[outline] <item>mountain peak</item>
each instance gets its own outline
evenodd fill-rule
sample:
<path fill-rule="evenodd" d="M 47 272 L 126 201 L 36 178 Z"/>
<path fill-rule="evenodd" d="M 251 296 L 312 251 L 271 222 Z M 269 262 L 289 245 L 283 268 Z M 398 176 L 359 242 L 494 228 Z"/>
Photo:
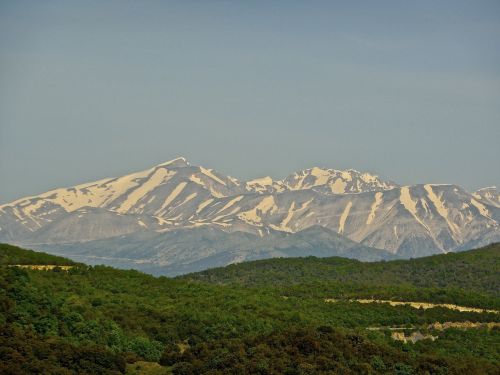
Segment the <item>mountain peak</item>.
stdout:
<path fill-rule="evenodd" d="M 186 167 L 191 165 L 187 160 L 185 157 L 178 157 L 172 160 L 159 164 L 158 167 L 162 166 L 179 167 Z"/>
<path fill-rule="evenodd" d="M 330 194 L 339 194 L 358 193 L 370 191 L 390 190 L 398 185 L 388 181 L 381 180 L 379 176 L 366 172 L 360 172 L 354 169 L 340 170 L 328 168 L 316 167 L 311 168 L 299 171 L 287 177 L 283 181 L 284 185 L 292 190 L 315 189 Z"/>

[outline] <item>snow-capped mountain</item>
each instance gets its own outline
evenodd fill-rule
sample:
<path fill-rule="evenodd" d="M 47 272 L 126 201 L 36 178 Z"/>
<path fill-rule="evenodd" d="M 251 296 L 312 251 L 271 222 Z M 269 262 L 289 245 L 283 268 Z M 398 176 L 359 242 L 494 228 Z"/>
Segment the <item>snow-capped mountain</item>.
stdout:
<path fill-rule="evenodd" d="M 248 191 L 263 193 L 278 193 L 287 190 L 291 191 L 308 189 L 329 194 L 336 194 L 359 193 L 371 191 L 389 190 L 398 186 L 391 182 L 381 180 L 378 176 L 367 173 L 362 173 L 358 171 L 351 169 L 345 171 L 315 167 L 294 173 L 282 180 L 275 181 L 269 176 L 245 182 Z"/>
<path fill-rule="evenodd" d="M 385 250 L 402 257 L 419 256 L 440 252 L 461 250 L 471 246 L 500 241 L 500 194 L 496 188 L 485 188 L 471 194 L 458 186 L 432 184 L 401 186 L 372 174 L 349 170 L 343 171 L 316 167 L 297 172 L 279 181 L 268 177 L 242 182 L 207 168 L 192 165 L 183 158 L 177 158 L 144 171 L 117 178 L 110 178 L 69 188 L 56 189 L 37 196 L 28 197 L 0 206 L 0 241 L 14 243 L 47 249 L 47 245 L 77 244 L 82 249 L 100 240 L 114 241 L 125 235 L 143 239 L 141 248 L 147 252 L 149 237 L 182 229 L 183 238 L 201 228 L 216 228 L 218 239 L 211 246 L 215 255 L 223 234 L 241 232 L 259 238 L 287 235 L 315 227 L 321 227 L 362 245 Z M 189 246 L 184 251 L 196 251 L 196 246 L 188 240 Z M 241 260 L 251 258 L 251 252 L 246 246 L 245 255 Z"/>
<path fill-rule="evenodd" d="M 364 173 L 351 169 L 344 171 L 314 167 L 293 174 L 284 179 L 282 183 L 288 190 L 299 190 L 310 189 L 328 194 L 339 194 L 360 193 L 374 191 L 389 190 L 398 186 L 390 181 L 382 181 L 378 176 L 368 173 Z"/>

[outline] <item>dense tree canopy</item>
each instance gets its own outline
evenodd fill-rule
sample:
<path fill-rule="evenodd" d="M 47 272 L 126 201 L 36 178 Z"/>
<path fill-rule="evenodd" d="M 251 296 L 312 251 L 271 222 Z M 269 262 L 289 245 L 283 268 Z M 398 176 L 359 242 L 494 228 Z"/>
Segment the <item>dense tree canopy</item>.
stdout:
<path fill-rule="evenodd" d="M 458 253 L 450 253 L 415 259 L 374 262 L 365 263 L 355 260 L 337 257 L 325 258 L 308 257 L 304 258 L 276 258 L 236 264 L 225 267 L 212 269 L 184 276 L 182 278 L 214 283 L 236 283 L 249 286 L 260 285 L 285 285 L 305 283 L 313 281 L 333 281 L 362 283 L 376 285 L 387 285 L 408 284 L 415 287 L 436 288 L 458 288 L 500 296 L 500 244 L 493 244 L 480 249 Z"/>
<path fill-rule="evenodd" d="M 487 288 L 477 288 L 483 281 L 471 280 L 469 287 L 464 277 L 457 275 L 458 283 L 416 285 L 383 276 L 385 281 L 379 283 L 357 277 L 341 279 L 316 277 L 308 271 L 298 282 L 244 283 L 215 284 L 199 281 L 199 276 L 180 279 L 157 278 L 135 271 L 124 271 L 102 266 L 91 267 L 75 264 L 70 270 L 55 269 L 46 271 L 0 266 L 0 373 L 17 374 L 124 373 L 127 367 L 130 373 L 219 374 L 278 374 L 357 373 L 431 374 L 497 374 L 500 370 L 500 331 L 494 328 L 431 330 L 428 325 L 435 322 L 500 322 L 500 314 L 456 311 L 443 308 L 415 309 L 408 306 L 393 307 L 386 304 L 363 304 L 348 302 L 349 298 L 368 296 L 400 300 L 451 301 L 465 305 L 495 308 L 499 305 L 498 296 Z M 70 264 L 65 260 L 0 245 L 0 253 L 17 264 L 21 258 L 28 264 Z M 438 339 L 406 344 L 393 340 L 387 326 L 432 333 Z M 498 271 L 494 256 L 487 262 L 472 251 L 477 261 L 469 260 L 476 272 Z M 366 267 L 361 263 L 336 259 L 353 267 Z M 395 273 L 399 263 L 387 262 L 386 266 Z M 250 271 L 241 265 L 245 271 L 241 274 L 248 280 Z M 337 303 L 326 303 L 324 298 L 337 298 Z M 426 276 L 434 272 L 429 265 L 425 270 Z M 298 269 L 292 266 L 289 277 L 295 275 Z M 229 267 L 230 275 L 236 267 Z M 222 275 L 224 270 L 215 270 Z M 305 262 L 311 259 L 295 260 Z"/>

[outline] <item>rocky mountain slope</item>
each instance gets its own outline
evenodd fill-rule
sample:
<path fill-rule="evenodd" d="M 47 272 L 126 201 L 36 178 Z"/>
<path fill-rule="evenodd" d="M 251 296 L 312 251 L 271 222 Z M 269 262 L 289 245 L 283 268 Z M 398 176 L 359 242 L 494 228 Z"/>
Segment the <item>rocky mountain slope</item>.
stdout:
<path fill-rule="evenodd" d="M 240 181 L 207 168 L 192 165 L 182 157 L 144 171 L 117 178 L 110 178 L 69 188 L 56 189 L 37 196 L 28 197 L 0 206 L 0 241 L 20 244 L 50 250 L 51 245 L 77 248 L 83 252 L 94 248 L 95 256 L 108 257 L 113 248 L 113 257 L 119 258 L 125 247 L 119 245 L 126 238 L 139 243 L 138 250 L 146 253 L 154 249 L 164 259 L 173 247 L 169 241 L 182 230 L 183 245 L 176 246 L 177 252 L 191 261 L 199 255 L 202 263 L 204 258 L 231 250 L 225 244 L 230 243 L 234 255 L 222 257 L 219 265 L 254 258 L 259 249 L 266 248 L 269 256 L 287 255 L 271 251 L 283 238 L 298 239 L 292 235 L 313 227 L 323 227 L 331 234 L 344 237 L 367 248 L 383 249 L 381 257 L 392 254 L 401 257 L 414 257 L 469 248 L 500 240 L 500 192 L 495 188 L 485 188 L 471 194 L 459 186 L 429 184 L 406 186 L 383 180 L 377 176 L 352 170 L 342 171 L 317 167 L 297 172 L 279 181 L 268 177 L 249 181 Z M 218 239 L 212 239 L 208 248 L 192 241 L 202 228 L 211 229 Z M 307 243 L 314 243 L 317 233 L 306 232 L 300 236 L 307 237 Z M 308 247 L 298 240 L 297 253 Z M 363 256 L 361 251 L 356 257 L 370 260 L 372 255 Z M 106 247 L 96 247 L 96 241 L 105 241 Z M 247 236 L 255 246 L 245 246 Z M 240 244 L 240 253 L 236 254 L 236 244 Z M 173 267 L 177 262 L 166 262 Z M 138 255 L 134 260 L 146 258 Z"/>
<path fill-rule="evenodd" d="M 324 257 L 339 256 L 367 261 L 394 259 L 394 255 L 384 250 L 371 248 L 350 240 L 326 228 L 315 226 L 296 233 L 273 232 L 263 237 L 254 234 L 242 232 L 227 233 L 220 229 L 206 226 L 192 229 L 178 229 L 162 233 L 150 232 L 142 232 L 82 243 L 76 243 L 37 245 L 38 249 L 58 254 L 64 254 L 71 258 L 87 264 L 105 264 L 126 269 L 131 268 L 157 275 L 167 275 L 172 276 L 246 261 L 282 257 L 300 257 L 309 256 Z"/>

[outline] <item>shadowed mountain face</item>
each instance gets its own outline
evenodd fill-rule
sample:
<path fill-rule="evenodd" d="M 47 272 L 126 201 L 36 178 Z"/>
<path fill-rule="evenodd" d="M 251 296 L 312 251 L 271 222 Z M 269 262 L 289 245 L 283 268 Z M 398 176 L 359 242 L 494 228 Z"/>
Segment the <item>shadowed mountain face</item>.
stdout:
<path fill-rule="evenodd" d="M 181 274 L 247 261 L 279 257 L 294 257 L 311 256 L 322 257 L 339 256 L 367 261 L 372 261 L 395 258 L 392 254 L 386 251 L 367 247 L 350 240 L 322 227 L 312 227 L 297 233 L 274 232 L 262 237 L 250 233 L 240 232 L 227 233 L 217 228 L 206 227 L 191 229 L 181 229 L 160 233 L 146 232 L 134 233 L 117 237 L 81 243 L 38 245 L 39 249 L 59 254 L 64 254 L 87 264 L 106 264 L 124 268 L 133 268 L 157 275 L 175 276 Z"/>
<path fill-rule="evenodd" d="M 22 244 L 48 251 L 55 250 L 108 260 L 112 264 L 128 258 L 132 264 L 149 264 L 153 267 L 166 267 L 174 272 L 175 268 L 193 270 L 245 260 L 279 256 L 318 255 L 342 255 L 368 260 L 385 258 L 393 254 L 399 257 L 416 257 L 442 252 L 462 250 L 500 240 L 500 194 L 496 188 L 486 188 L 471 194 L 458 186 L 429 184 L 409 186 L 401 186 L 373 175 L 352 170 L 342 171 L 317 167 L 301 171 L 277 181 L 269 177 L 244 182 L 203 167 L 191 165 L 182 157 L 144 171 L 117 178 L 110 178 L 69 188 L 62 188 L 0 206 L 0 241 Z M 341 241 L 355 242 L 357 250 L 342 254 L 353 247 Z"/>

